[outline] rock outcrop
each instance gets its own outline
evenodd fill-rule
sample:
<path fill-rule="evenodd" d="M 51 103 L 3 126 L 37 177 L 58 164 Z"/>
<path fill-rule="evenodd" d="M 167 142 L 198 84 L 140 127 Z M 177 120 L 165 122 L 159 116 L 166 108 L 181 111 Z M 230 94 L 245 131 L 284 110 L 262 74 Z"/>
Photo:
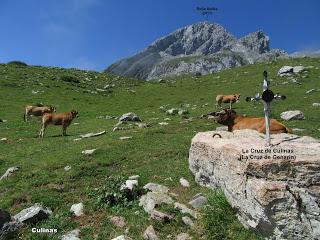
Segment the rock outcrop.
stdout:
<path fill-rule="evenodd" d="M 226 30 L 219 24 L 206 22 L 202 22 L 181 28 L 170 34 L 157 40 L 145 49 L 131 57 L 123 59 L 109 66 L 105 71 L 139 79 L 150 80 L 170 76 L 189 73 L 206 74 L 222 70 L 228 68 L 239 66 L 260 61 L 264 61 L 273 60 L 279 57 L 286 56 L 285 52 L 281 50 L 275 49 L 270 50 L 269 43 L 269 38 L 261 31 L 254 32 L 242 38 L 238 39 Z"/>
<path fill-rule="evenodd" d="M 238 217 L 243 224 L 268 239 L 277 239 L 303 240 L 320 239 L 320 141 L 307 136 L 301 137 L 288 134 L 280 134 L 272 135 L 272 147 L 265 147 L 264 135 L 252 130 L 244 130 L 231 132 L 220 131 L 222 138 L 212 138 L 213 132 L 199 133 L 193 138 L 189 156 L 189 167 L 195 176 L 196 182 L 202 185 L 212 188 L 221 187 L 230 204 L 238 210 Z"/>

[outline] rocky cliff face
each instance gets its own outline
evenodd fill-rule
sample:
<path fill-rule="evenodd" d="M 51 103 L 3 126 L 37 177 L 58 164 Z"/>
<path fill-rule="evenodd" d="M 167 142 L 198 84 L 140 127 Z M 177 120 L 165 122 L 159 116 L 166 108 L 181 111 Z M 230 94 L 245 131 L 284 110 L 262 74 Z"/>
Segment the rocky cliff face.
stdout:
<path fill-rule="evenodd" d="M 320 239 L 320 190 L 319 186 L 320 174 L 320 141 L 310 137 L 300 137 L 288 134 L 278 134 L 272 135 L 272 142 L 274 146 L 269 148 L 265 147 L 264 135 L 252 130 L 241 130 L 243 131 L 225 132 L 220 131 L 222 138 L 212 138 L 213 132 L 198 133 L 193 139 L 189 154 L 189 167 L 195 176 L 195 180 L 200 184 L 212 188 L 221 187 L 230 204 L 238 210 L 238 217 L 244 225 L 270 240 L 305 240 Z"/>
<path fill-rule="evenodd" d="M 106 71 L 140 79 L 150 80 L 163 77 L 188 73 L 198 73 L 205 74 L 237 66 L 241 66 L 247 64 L 263 60 L 270 60 L 287 54 L 283 51 L 279 50 L 270 50 L 269 45 L 269 37 L 260 31 L 252 33 L 242 38 L 238 39 L 226 31 L 223 27 L 218 24 L 205 22 L 201 22 L 180 29 L 164 37 L 157 40 L 144 50 L 133 56 L 116 62 L 106 69 Z"/>

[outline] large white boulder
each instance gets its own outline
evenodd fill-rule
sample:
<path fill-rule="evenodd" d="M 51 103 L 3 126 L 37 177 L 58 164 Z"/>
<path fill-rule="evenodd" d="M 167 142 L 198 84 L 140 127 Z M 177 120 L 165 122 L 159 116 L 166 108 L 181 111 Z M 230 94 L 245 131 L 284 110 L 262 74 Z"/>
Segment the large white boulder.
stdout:
<path fill-rule="evenodd" d="M 244 130 L 231 132 L 219 132 L 223 138 L 212 138 L 213 132 L 205 132 L 199 133 L 193 138 L 189 154 L 189 167 L 195 176 L 196 182 L 210 188 L 220 187 L 231 205 L 238 210 L 238 216 L 242 224 L 268 239 L 281 240 L 279 239 L 302 240 L 320 239 L 320 189 L 319 185 L 320 179 L 320 140 L 309 137 L 300 137 L 289 134 L 278 134 L 272 135 L 272 147 L 266 147 L 264 135 L 252 130 Z"/>

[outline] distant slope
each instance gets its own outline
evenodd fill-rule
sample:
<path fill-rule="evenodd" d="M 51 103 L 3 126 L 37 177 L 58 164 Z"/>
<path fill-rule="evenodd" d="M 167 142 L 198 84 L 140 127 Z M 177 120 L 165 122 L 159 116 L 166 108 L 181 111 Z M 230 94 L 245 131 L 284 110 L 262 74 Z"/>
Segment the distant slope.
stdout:
<path fill-rule="evenodd" d="M 276 49 L 270 51 L 269 42 L 269 38 L 261 31 L 254 32 L 242 38 L 238 39 L 217 23 L 200 22 L 192 25 L 181 28 L 170 34 L 157 40 L 145 49 L 131 57 L 123 59 L 113 64 L 106 69 L 106 72 L 110 72 L 139 79 L 150 80 L 162 77 L 177 75 L 187 73 L 197 73 L 206 74 L 237 66 L 241 66 L 247 64 L 259 61 L 274 59 L 287 54 L 284 51 Z"/>

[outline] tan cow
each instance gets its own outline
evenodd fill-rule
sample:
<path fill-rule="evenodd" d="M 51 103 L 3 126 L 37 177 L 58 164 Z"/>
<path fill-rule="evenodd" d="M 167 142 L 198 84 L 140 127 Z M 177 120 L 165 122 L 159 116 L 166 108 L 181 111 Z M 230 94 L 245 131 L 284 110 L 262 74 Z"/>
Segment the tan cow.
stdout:
<path fill-rule="evenodd" d="M 240 115 L 239 115 L 233 110 L 226 109 L 216 113 L 215 114 L 214 118 L 217 123 L 228 126 L 228 131 L 232 132 L 232 131 L 236 130 L 247 129 L 252 129 L 257 131 L 261 133 L 265 133 L 265 118 L 259 117 L 261 118 L 253 117 L 247 117 Z M 270 133 L 274 134 L 277 133 L 292 133 L 292 129 L 291 129 L 274 119 L 270 119 Z"/>
<path fill-rule="evenodd" d="M 56 112 L 56 108 L 52 106 L 45 106 L 41 104 L 37 104 L 39 105 L 29 105 L 25 106 L 25 108 L 24 121 L 27 122 L 29 117 L 32 116 L 42 116 L 46 113 L 51 113 Z"/>
<path fill-rule="evenodd" d="M 216 108 L 217 110 L 218 106 L 221 108 L 222 108 L 221 104 L 224 103 L 229 103 L 229 109 L 233 108 L 232 107 L 232 103 L 237 102 L 238 102 L 240 98 L 240 94 L 234 94 L 232 95 L 217 95 L 216 100 Z"/>
<path fill-rule="evenodd" d="M 65 136 L 67 135 L 66 131 L 68 126 L 70 125 L 73 119 L 77 117 L 78 113 L 77 111 L 73 110 L 69 111 L 71 112 L 63 113 L 56 113 L 58 114 L 52 113 L 48 113 L 43 115 L 42 118 L 42 123 L 41 128 L 39 133 L 39 137 L 43 138 L 44 137 L 44 133 L 48 125 L 52 124 L 53 125 L 58 125 L 62 126 L 62 135 Z"/>

